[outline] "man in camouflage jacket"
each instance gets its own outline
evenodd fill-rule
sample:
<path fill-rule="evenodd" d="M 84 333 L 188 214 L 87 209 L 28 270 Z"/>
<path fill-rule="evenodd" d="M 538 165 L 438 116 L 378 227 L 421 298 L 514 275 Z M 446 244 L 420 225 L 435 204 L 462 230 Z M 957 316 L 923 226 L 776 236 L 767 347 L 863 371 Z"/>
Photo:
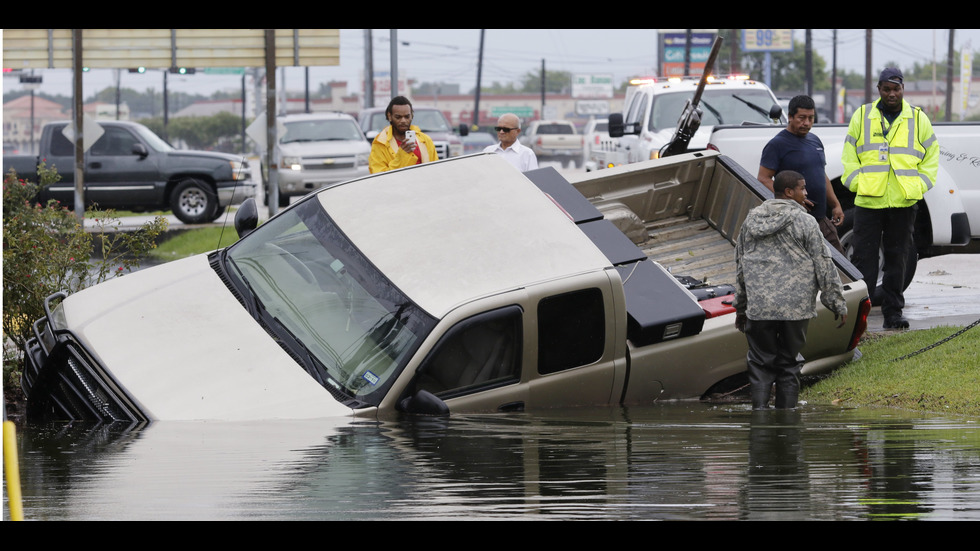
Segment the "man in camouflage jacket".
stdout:
<path fill-rule="evenodd" d="M 772 383 L 776 383 L 775 404 L 777 408 L 795 408 L 799 391 L 799 375 L 804 361 L 800 353 L 805 344 L 808 321 L 817 315 L 816 302 L 819 290 L 821 302 L 841 320 L 840 328 L 846 320 L 847 309 L 838 272 L 817 222 L 805 209 L 806 190 L 803 175 L 789 170 L 778 173 L 773 181 L 774 197 L 749 212 L 741 228 L 736 245 L 736 290 L 735 294 L 736 328 L 745 333 L 748 344 L 747 364 L 751 386 L 753 409 L 768 408 Z"/>

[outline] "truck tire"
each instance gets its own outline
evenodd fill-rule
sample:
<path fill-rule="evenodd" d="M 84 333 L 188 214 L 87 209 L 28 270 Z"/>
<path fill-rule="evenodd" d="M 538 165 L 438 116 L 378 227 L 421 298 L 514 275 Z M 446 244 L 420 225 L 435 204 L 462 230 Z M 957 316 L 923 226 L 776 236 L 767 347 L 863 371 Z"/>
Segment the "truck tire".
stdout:
<path fill-rule="evenodd" d="M 187 224 L 198 224 L 212 221 L 217 211 L 217 197 L 214 192 L 206 183 L 194 178 L 186 178 L 178 183 L 171 196 L 171 208 L 174 214 L 178 219 Z"/>
<path fill-rule="evenodd" d="M 906 261 L 906 272 L 903 287 L 903 291 L 907 289 L 913 280 L 917 266 L 918 252 L 915 246 L 911 246 Z M 841 244 L 844 250 L 844 255 L 849 261 L 853 252 L 853 246 L 851 242 L 853 238 L 853 229 L 849 227 L 840 237 Z M 872 298 L 872 305 L 877 306 L 881 305 L 882 295 L 881 291 L 883 256 L 883 252 L 879 252 L 879 269 L 875 292 Z"/>

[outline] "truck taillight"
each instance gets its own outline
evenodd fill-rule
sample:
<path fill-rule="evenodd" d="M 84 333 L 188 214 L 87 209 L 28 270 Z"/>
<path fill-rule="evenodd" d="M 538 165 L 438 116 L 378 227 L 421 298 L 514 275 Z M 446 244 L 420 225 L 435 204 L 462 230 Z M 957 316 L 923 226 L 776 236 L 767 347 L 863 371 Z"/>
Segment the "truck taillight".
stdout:
<path fill-rule="evenodd" d="M 868 325 L 868 316 L 871 310 L 872 306 L 870 298 L 866 297 L 860 302 L 858 309 L 857 317 L 849 345 L 847 350 L 852 350 L 856 348 Z"/>
<path fill-rule="evenodd" d="M 706 147 L 707 149 L 721 152 L 720 151 L 714 144 L 710 143 L 708 143 Z"/>

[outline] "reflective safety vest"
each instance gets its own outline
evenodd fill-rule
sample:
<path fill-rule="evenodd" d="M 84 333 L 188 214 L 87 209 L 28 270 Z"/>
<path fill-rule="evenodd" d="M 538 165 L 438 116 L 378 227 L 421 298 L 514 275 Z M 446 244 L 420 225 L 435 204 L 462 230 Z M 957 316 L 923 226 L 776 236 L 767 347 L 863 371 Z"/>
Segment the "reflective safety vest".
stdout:
<path fill-rule="evenodd" d="M 874 103 L 864 105 L 854 115 L 846 138 L 843 159 L 844 168 L 843 183 L 846 187 L 857 194 L 854 204 L 871 208 L 911 205 L 922 198 L 924 193 L 933 187 L 938 169 L 938 154 L 931 155 L 928 163 L 923 164 L 927 151 L 933 146 L 938 149 L 938 144 L 930 123 L 918 107 L 913 107 L 903 100 L 903 108 L 890 127 Z M 919 140 L 920 124 L 928 125 L 929 137 L 923 141 Z M 889 189 L 889 181 L 896 184 Z M 855 124 L 858 116 L 861 124 Z"/>

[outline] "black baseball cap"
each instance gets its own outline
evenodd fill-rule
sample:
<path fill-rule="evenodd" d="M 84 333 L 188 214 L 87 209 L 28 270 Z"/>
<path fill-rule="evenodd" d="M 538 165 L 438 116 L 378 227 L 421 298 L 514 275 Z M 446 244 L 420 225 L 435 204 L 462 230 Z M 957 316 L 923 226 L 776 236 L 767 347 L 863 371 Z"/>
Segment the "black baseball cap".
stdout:
<path fill-rule="evenodd" d="M 903 76 L 900 70 L 896 68 L 886 68 L 881 72 L 878 83 L 889 82 L 901 85 L 903 85 Z"/>

